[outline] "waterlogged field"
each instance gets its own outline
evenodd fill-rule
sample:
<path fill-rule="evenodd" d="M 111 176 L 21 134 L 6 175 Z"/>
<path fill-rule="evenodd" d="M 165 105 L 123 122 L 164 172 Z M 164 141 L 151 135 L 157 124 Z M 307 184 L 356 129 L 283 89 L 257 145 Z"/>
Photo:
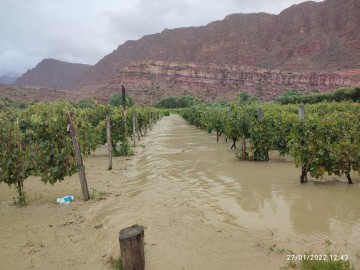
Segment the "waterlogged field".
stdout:
<path fill-rule="evenodd" d="M 180 116 L 172 116 L 161 119 L 146 138 L 142 140 L 136 149 L 137 154 L 130 158 L 115 158 L 112 171 L 107 171 L 107 151 L 102 147 L 84 161 L 90 189 L 95 200 L 82 203 L 79 180 L 76 174 L 53 187 L 41 183 L 38 179 L 30 178 L 25 181 L 25 190 L 28 195 L 28 205 L 23 207 L 14 206 L 11 198 L 17 194 L 4 184 L 0 184 L 0 269 L 109 269 L 108 261 L 119 256 L 118 234 L 121 229 L 136 223 L 145 226 L 145 247 L 146 269 L 279 269 L 290 261 L 299 262 L 305 252 L 311 252 L 316 260 L 345 255 L 356 268 L 360 268 L 360 180 L 358 175 L 351 175 L 354 185 L 349 185 L 345 177 L 327 176 L 320 181 L 310 178 L 307 184 L 299 184 L 299 170 L 291 159 L 281 159 L 276 152 L 270 152 L 270 161 L 259 162 L 238 160 L 230 149 L 231 142 L 226 142 L 222 136 L 217 144 L 215 135 L 188 125 Z M 77 200 L 69 205 L 57 205 L 54 200 L 63 195 L 74 195 Z"/>

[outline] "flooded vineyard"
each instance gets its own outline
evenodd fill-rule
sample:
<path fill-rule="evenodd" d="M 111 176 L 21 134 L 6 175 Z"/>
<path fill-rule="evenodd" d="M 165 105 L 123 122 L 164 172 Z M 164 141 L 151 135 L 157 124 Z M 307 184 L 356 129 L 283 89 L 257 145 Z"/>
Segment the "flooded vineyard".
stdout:
<path fill-rule="evenodd" d="M 162 119 L 152 130 L 146 138 L 138 143 L 137 155 L 129 159 L 116 158 L 113 171 L 107 171 L 106 148 L 100 149 L 85 161 L 86 171 L 90 187 L 101 193 L 104 199 L 85 202 L 78 200 L 68 205 L 55 205 L 54 197 L 64 195 L 74 195 L 80 199 L 80 189 L 77 176 L 70 177 L 53 187 L 44 185 L 37 179 L 29 179 L 25 183 L 30 200 L 26 207 L 17 207 L 12 204 L 13 190 L 4 185 L 0 184 L 0 262 L 0 269 L 63 269 L 108 269 L 107 261 L 119 256 L 118 231 L 135 223 L 145 226 L 145 247 L 146 269 L 196 269 L 200 270 L 219 269 L 279 269 L 287 264 L 287 254 L 301 254 L 310 251 L 314 254 L 323 254 L 329 252 L 348 255 L 353 265 L 360 268 L 360 178 L 354 175 L 354 185 L 348 185 L 346 178 L 334 180 L 332 175 L 323 181 L 311 181 L 306 184 L 299 184 L 299 171 L 292 162 L 274 157 L 268 162 L 255 162 L 239 161 L 230 149 L 230 142 L 221 141 L 216 144 L 216 135 L 207 133 L 189 125 L 179 116 L 170 116 Z"/>

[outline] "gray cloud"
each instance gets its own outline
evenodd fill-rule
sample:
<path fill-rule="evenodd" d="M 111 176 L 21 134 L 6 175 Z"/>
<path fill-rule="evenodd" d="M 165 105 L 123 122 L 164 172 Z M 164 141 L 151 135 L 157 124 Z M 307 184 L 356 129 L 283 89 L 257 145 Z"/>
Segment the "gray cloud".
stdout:
<path fill-rule="evenodd" d="M 22 73 L 31 68 L 45 58 L 53 58 L 65 61 L 81 63 L 94 64 L 104 56 L 126 41 L 132 39 L 138 39 L 145 35 L 156 33 L 166 28 L 170 29 L 180 27 L 207 25 L 211 21 L 223 19 L 227 14 L 236 13 L 265 12 L 276 14 L 289 6 L 303 2 L 303 0 L 199 0 L 104 0 L 100 1 L 94 0 L 58 0 L 11 0 L 0 0 L 0 75 L 12 73 Z"/>

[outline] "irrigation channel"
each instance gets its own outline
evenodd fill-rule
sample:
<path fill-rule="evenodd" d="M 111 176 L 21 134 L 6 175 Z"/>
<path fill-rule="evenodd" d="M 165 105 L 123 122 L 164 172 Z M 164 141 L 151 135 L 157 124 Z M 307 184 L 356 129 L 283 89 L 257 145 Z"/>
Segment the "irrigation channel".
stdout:
<path fill-rule="evenodd" d="M 154 127 L 146 138 L 138 143 L 135 157 L 115 159 L 113 171 L 107 171 L 106 147 L 100 149 L 84 161 L 90 188 L 94 187 L 104 195 L 104 200 L 85 202 L 78 200 L 68 205 L 56 205 L 53 201 L 58 196 L 71 191 L 79 198 L 80 194 L 78 180 L 75 175 L 52 187 L 31 179 L 25 182 L 30 199 L 29 205 L 24 207 L 12 206 L 11 199 L 15 193 L 4 185 L 0 185 L 0 269 L 108 269 L 108 261 L 119 256 L 118 231 L 135 223 L 145 226 L 145 247 L 146 269 L 187 269 L 207 270 L 216 269 L 279 269 L 287 264 L 287 254 L 301 254 L 310 251 L 314 254 L 346 254 L 356 268 L 360 268 L 360 178 L 354 175 L 354 185 L 348 185 L 346 179 L 334 181 L 332 175 L 323 181 L 311 181 L 306 184 L 299 184 L 299 171 L 292 161 L 280 158 L 273 154 L 270 162 L 246 162 L 237 160 L 233 151 L 229 150 L 231 143 L 223 140 L 216 144 L 216 136 L 188 125 L 181 117 L 172 115 L 164 118 Z"/>

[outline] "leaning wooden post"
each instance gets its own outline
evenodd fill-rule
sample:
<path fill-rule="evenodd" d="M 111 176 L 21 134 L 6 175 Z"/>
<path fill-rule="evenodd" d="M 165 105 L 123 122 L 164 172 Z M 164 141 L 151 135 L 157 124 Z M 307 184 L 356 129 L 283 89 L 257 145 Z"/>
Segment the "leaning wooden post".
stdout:
<path fill-rule="evenodd" d="M 144 226 L 135 225 L 134 226 L 123 229 L 120 231 L 119 238 L 121 254 L 122 264 L 124 270 L 145 270 L 144 245 Z"/>
<path fill-rule="evenodd" d="M 300 104 L 299 107 L 298 113 L 300 125 L 301 123 L 302 125 L 305 120 L 305 113 L 304 104 Z M 300 171 L 300 183 L 303 183 L 308 182 L 307 173 L 307 171 L 305 167 L 303 166 L 301 166 Z M 305 138 L 302 138 L 301 141 L 301 147 L 305 142 Z"/>
<path fill-rule="evenodd" d="M 132 136 L 133 138 L 133 144 L 135 148 L 136 145 L 136 138 L 135 140 L 136 134 L 135 135 L 136 131 L 136 112 L 133 112 L 132 116 L 133 132 Z"/>
<path fill-rule="evenodd" d="M 109 161 L 108 170 L 112 170 L 112 149 L 111 132 L 111 127 L 110 116 L 108 115 L 106 115 L 106 121 L 107 139 L 107 143 L 109 155 Z"/>
<path fill-rule="evenodd" d="M 85 173 L 85 169 L 84 167 L 80 149 L 79 143 L 76 132 L 74 121 L 74 116 L 73 112 L 69 112 L 67 119 L 68 121 L 68 127 L 72 141 L 75 155 L 77 162 L 77 166 L 79 174 L 80 181 L 83 198 L 84 201 L 88 201 L 90 198 L 87 182 Z"/>

